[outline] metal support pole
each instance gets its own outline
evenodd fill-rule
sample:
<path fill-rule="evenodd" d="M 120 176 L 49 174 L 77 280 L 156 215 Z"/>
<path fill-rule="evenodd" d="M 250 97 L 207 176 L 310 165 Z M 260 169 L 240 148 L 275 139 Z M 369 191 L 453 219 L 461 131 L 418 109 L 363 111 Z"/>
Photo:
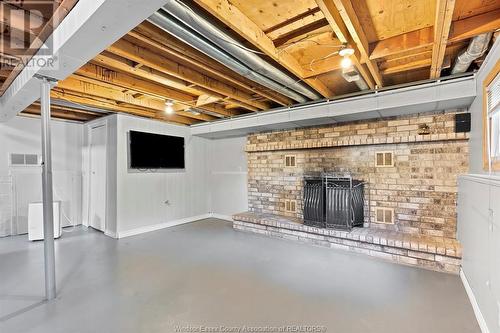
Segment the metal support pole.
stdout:
<path fill-rule="evenodd" d="M 55 260 L 54 237 L 53 208 L 52 174 L 51 151 L 51 137 L 50 120 L 51 116 L 50 105 L 50 91 L 51 89 L 50 82 L 46 77 L 41 77 L 41 95 L 40 99 L 41 111 L 42 154 L 42 181 L 43 203 L 44 250 L 45 270 L 45 285 L 46 299 L 50 301 L 56 298 L 56 294 Z"/>

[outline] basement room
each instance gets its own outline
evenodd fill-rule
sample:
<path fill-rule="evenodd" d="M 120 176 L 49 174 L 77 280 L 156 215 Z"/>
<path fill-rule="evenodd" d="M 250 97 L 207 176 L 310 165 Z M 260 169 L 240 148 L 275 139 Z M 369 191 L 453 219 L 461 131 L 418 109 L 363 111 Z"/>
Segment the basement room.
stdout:
<path fill-rule="evenodd" d="M 178 333 L 189 332 L 472 333 L 500 333 L 500 0 L 0 0 L 0 333 Z"/>

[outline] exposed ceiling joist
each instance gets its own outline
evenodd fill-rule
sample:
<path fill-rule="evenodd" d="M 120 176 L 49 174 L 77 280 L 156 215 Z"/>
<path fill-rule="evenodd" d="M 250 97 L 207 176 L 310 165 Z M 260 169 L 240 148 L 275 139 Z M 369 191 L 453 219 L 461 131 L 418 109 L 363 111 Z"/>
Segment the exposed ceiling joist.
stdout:
<path fill-rule="evenodd" d="M 121 87 L 161 98 L 165 100 L 169 99 L 180 102 L 187 102 L 191 103 L 197 97 L 163 86 L 159 85 L 149 81 L 136 78 L 130 75 L 111 70 L 92 64 L 86 64 L 77 71 L 76 74 L 112 84 L 118 87 Z"/>
<path fill-rule="evenodd" d="M 448 40 L 448 43 L 452 43 L 463 40 L 468 39 L 481 34 L 488 32 L 495 31 L 500 29 L 500 9 L 497 10 L 474 16 L 461 20 L 453 22 L 451 26 L 450 33 Z"/>
<path fill-rule="evenodd" d="M 356 44 L 352 38 L 338 10 L 333 1 L 329 0 L 316 0 L 316 2 L 328 21 L 333 31 L 341 43 L 348 44 L 355 50 L 354 56 L 351 56 L 355 66 L 365 81 L 372 90 L 375 86 L 372 76 L 365 68 L 360 61 L 361 55 Z M 332 70 L 339 68 L 339 62 L 332 62 Z M 323 71 L 327 71 L 328 67 L 324 67 Z"/>
<path fill-rule="evenodd" d="M 318 20 L 303 26 L 279 36 L 273 40 L 275 47 L 279 47 L 285 44 L 293 39 L 307 34 L 316 30 L 324 27 L 328 25 L 328 21 L 325 18 Z"/>
<path fill-rule="evenodd" d="M 294 104 L 291 99 L 276 92 L 272 91 L 265 87 L 261 87 L 252 81 L 231 71 L 223 65 L 201 53 L 185 45 L 175 38 L 164 33 L 164 31 L 148 22 L 145 22 L 129 33 L 129 35 L 143 42 L 148 45 L 161 51 L 186 61 L 202 71 L 207 71 L 207 74 L 223 80 L 227 80 L 227 82 L 240 88 L 252 92 L 284 106 Z"/>
<path fill-rule="evenodd" d="M 361 63 L 366 65 L 375 82 L 379 87 L 383 87 L 383 81 L 376 63 L 369 59 L 369 45 L 365 34 L 350 0 L 325 0 L 328 1 L 333 1 L 338 12 L 357 47 L 357 48 L 362 58 L 357 58 Z"/>
<path fill-rule="evenodd" d="M 110 46 L 108 50 L 113 53 L 132 60 L 138 63 L 142 63 L 154 69 L 190 82 L 194 84 L 230 97 L 249 105 L 254 106 L 263 110 L 267 108 L 267 104 L 253 100 L 252 96 L 226 84 L 220 82 L 198 72 L 189 67 L 182 65 L 149 50 L 122 39 Z"/>
<path fill-rule="evenodd" d="M 434 44 L 432 52 L 432 60 L 430 74 L 431 79 L 440 77 L 443 62 L 448 41 L 455 3 L 455 0 L 436 0 L 436 13 L 434 27 Z"/>
<path fill-rule="evenodd" d="M 434 30 L 432 26 L 392 37 L 370 44 L 371 53 L 369 59 L 378 59 L 390 56 L 394 56 L 403 53 L 414 50 L 419 50 L 433 45 L 434 39 Z M 448 44 L 462 41 L 484 33 L 500 29 L 500 10 L 489 12 L 452 22 L 447 42 Z"/>
<path fill-rule="evenodd" d="M 285 51 L 281 51 L 277 49 L 272 40 L 252 21 L 235 6 L 227 0 L 195 0 L 198 4 L 253 45 L 272 59 L 280 64 L 300 79 L 304 78 L 303 70 L 297 60 Z M 332 97 L 334 94 L 326 85 L 319 80 L 312 78 L 303 80 L 312 88 L 325 97 Z"/>
<path fill-rule="evenodd" d="M 370 59 L 377 59 L 395 55 L 414 50 L 417 50 L 429 46 L 433 44 L 433 27 L 428 27 L 419 30 L 396 36 L 383 40 L 377 42 L 370 45 L 371 50 Z"/>

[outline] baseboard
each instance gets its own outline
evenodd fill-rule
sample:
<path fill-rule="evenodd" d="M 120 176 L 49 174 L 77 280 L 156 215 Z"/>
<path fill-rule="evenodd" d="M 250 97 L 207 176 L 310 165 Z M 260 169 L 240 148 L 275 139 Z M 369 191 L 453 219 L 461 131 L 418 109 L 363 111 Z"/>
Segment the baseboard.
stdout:
<path fill-rule="evenodd" d="M 116 235 L 118 239 L 128 237 L 145 233 L 162 229 L 175 226 L 200 220 L 212 217 L 210 214 L 204 214 L 202 215 L 194 216 L 192 217 L 175 220 L 163 223 L 152 225 L 142 227 L 124 231 L 117 232 Z"/>
<path fill-rule="evenodd" d="M 482 332 L 483 333 L 488 333 L 490 332 L 488 328 L 485 320 L 480 309 L 472 289 L 462 268 L 460 271 L 460 277 L 472 306 L 475 315 L 478 323 Z"/>
<path fill-rule="evenodd" d="M 214 213 L 212 213 L 210 214 L 212 218 L 214 218 L 228 221 L 233 222 L 232 216 L 220 214 Z"/>
<path fill-rule="evenodd" d="M 113 238 L 118 239 L 118 236 L 116 232 L 106 231 L 104 233 L 105 235 Z"/>

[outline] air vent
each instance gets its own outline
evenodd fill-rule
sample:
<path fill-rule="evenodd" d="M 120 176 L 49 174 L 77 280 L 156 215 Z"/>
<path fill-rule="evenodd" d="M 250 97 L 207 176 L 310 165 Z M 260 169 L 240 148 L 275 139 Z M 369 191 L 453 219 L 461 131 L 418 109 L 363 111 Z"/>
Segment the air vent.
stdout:
<path fill-rule="evenodd" d="M 296 156 L 294 155 L 285 155 L 285 166 L 288 167 L 296 167 Z"/>
<path fill-rule="evenodd" d="M 296 212 L 296 200 L 285 200 L 285 211 L 288 212 Z"/>
<path fill-rule="evenodd" d="M 25 154 L 11 153 L 10 156 L 10 166 L 37 166 L 40 164 L 40 160 L 39 155 L 35 154 Z"/>
<path fill-rule="evenodd" d="M 378 167 L 393 167 L 394 165 L 394 159 L 393 152 L 376 152 L 375 157 L 375 166 Z"/>
<path fill-rule="evenodd" d="M 375 210 L 375 215 L 376 223 L 393 224 L 394 224 L 394 209 L 392 208 L 388 208 L 376 207 Z"/>

